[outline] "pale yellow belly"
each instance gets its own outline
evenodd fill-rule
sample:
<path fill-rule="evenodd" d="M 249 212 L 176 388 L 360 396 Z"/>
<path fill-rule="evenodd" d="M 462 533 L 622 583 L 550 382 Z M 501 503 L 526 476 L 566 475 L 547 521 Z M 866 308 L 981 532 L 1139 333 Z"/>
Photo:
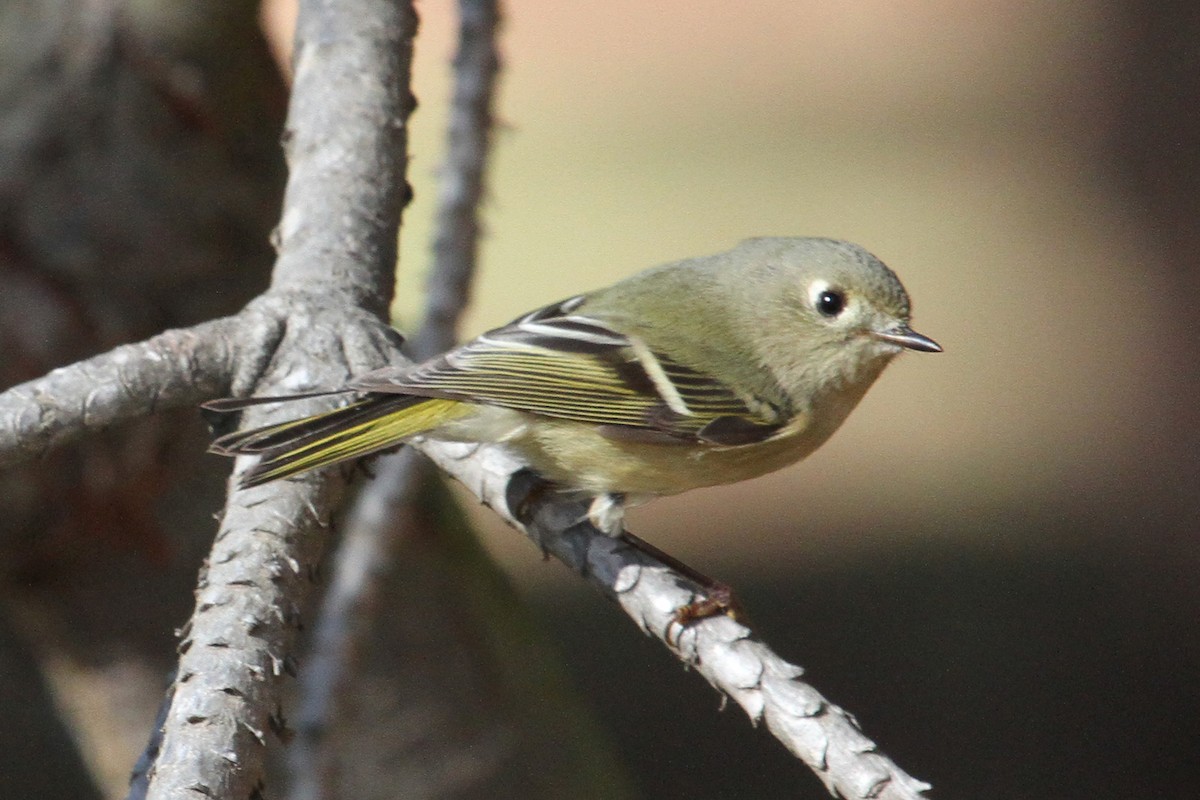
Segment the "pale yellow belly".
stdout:
<path fill-rule="evenodd" d="M 754 478 L 792 464 L 813 452 L 837 429 L 862 396 L 865 386 L 828 397 L 814 417 L 798 417 L 772 438 L 759 443 L 733 447 L 687 442 L 660 444 L 607 437 L 593 424 L 539 417 L 499 407 L 475 406 L 475 412 L 439 428 L 438 436 L 469 441 L 497 441 L 506 443 L 523 456 L 530 466 L 546 478 L 569 487 L 596 494 L 661 495 Z"/>
<path fill-rule="evenodd" d="M 551 480 L 595 493 L 623 493 L 635 495 L 673 494 L 695 488 L 739 481 L 769 473 L 802 459 L 821 443 L 802 433 L 793 433 L 760 443 L 734 447 L 687 443 L 665 444 L 634 442 L 605 437 L 592 426 L 562 420 L 540 424 L 532 433 L 513 442 L 530 460 L 535 469 Z"/>

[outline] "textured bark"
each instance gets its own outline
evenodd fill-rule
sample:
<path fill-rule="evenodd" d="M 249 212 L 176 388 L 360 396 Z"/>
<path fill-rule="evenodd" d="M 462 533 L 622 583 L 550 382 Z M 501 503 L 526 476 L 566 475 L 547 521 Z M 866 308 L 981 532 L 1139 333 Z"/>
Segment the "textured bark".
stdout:
<path fill-rule="evenodd" d="M 381 319 L 390 301 L 400 212 L 409 194 L 402 174 L 406 161 L 406 119 L 414 104 L 408 86 L 416 17 L 410 4 L 375 0 L 313 1 L 301 5 L 294 59 L 294 85 L 285 138 L 290 175 L 277 237 L 279 254 L 270 291 L 247 310 L 268 319 L 267 335 L 241 336 L 242 363 L 266 365 L 233 377 L 231 389 L 236 394 L 274 394 L 340 385 L 352 375 L 386 364 L 397 340 Z M 307 479 L 230 493 L 222 524 L 210 555 L 184 643 L 178 673 L 147 792 L 149 798 L 191 797 L 198 793 L 224 798 L 253 797 L 262 791 L 268 735 L 284 733 L 281 678 L 291 670 L 293 638 L 329 532 L 331 514 L 345 486 L 345 472 L 324 471 Z M 297 412 L 295 408 L 247 411 L 244 424 L 261 424 Z"/>

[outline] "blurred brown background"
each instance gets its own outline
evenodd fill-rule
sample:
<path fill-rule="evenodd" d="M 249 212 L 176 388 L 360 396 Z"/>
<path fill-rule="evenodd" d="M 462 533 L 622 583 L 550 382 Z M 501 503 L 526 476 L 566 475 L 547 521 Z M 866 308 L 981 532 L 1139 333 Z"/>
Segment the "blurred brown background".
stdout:
<path fill-rule="evenodd" d="M 508 3 L 499 117 L 480 277 L 466 334 L 476 333 L 533 307 L 674 258 L 713 252 L 751 235 L 828 235 L 860 241 L 900 273 L 916 302 L 916 327 L 946 346 L 942 356 L 907 356 L 891 368 L 840 432 L 809 462 L 754 482 L 661 500 L 632 515 L 633 530 L 695 566 L 735 584 L 762 634 L 833 700 L 851 710 L 885 751 L 944 798 L 1191 797 L 1200 774 L 1196 565 L 1200 412 L 1196 409 L 1200 230 L 1200 13 L 1193 2 L 923 2 L 834 4 L 774 0 L 750 4 L 609 2 L 590 6 L 518 0 Z M 713 693 L 584 586 L 480 509 L 488 543 L 541 616 L 647 798 L 825 797 L 815 779 Z M 410 175 L 418 198 L 406 215 L 396 317 L 412 328 L 428 247 L 454 23 L 451 4 L 422 2 Z M 156 617 L 157 641 L 110 640 L 87 658 L 119 683 L 136 647 L 170 660 L 171 627 L 184 621 L 207 526 L 199 517 L 191 529 L 171 528 L 175 583 L 164 578 L 152 541 L 95 547 L 89 562 L 119 576 L 131 615 Z M 142 325 L 180 324 L 246 300 L 245 274 L 264 276 L 272 202 L 266 189 L 190 200 L 257 223 L 241 244 L 232 236 L 192 235 L 232 249 L 208 256 L 230 272 L 207 285 L 177 276 L 159 280 L 162 299 Z M 96 625 L 94 576 L 43 570 L 25 551 L 12 591 L 74 597 L 54 613 L 22 594 L 17 628 L 57 631 L 42 648 L 63 663 L 47 692 L 70 696 L 72 652 Z M 233 148 L 236 173 L 277 182 L 278 169 L 221 110 L 191 105 L 187 79 L 138 56 L 141 73 L 178 123 Z M 153 707 L 108 696 L 92 681 L 93 704 L 67 710 L 121 746 L 83 754 L 115 793 L 141 744 Z M 13 203 L 5 204 L 1 259 L 9 298 L 26 230 Z M 177 493 L 218 508 L 222 464 L 208 462 Z M 3 188 L 44 186 L 42 161 L 10 163 Z M 263 9 L 272 44 L 286 46 L 287 1 Z M 78 351 L 150 331 L 120 324 L 77 345 Z M 264 129 L 278 130 L 277 86 L 258 90 Z M 187 241 L 155 257 L 169 265 L 201 245 Z M 202 449 L 199 425 L 172 447 Z M 193 223 L 198 212 L 185 205 L 172 220 Z M 177 597 L 146 611 L 139 598 Z M 20 31 L 13 6 L 5 10 L 8 32 Z M 148 38 L 165 13 L 138 28 Z M 137 661 L 150 687 L 162 679 Z M 172 312 L 171 290 L 190 301 Z"/>

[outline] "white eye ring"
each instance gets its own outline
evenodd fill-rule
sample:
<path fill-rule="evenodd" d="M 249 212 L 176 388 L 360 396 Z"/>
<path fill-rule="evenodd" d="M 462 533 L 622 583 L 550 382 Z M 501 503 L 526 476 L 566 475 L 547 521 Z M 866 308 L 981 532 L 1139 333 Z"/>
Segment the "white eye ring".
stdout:
<path fill-rule="evenodd" d="M 822 316 L 832 319 L 840 316 L 848 305 L 845 292 L 832 286 L 827 281 L 814 281 L 809 288 L 810 303 L 817 312 Z"/>

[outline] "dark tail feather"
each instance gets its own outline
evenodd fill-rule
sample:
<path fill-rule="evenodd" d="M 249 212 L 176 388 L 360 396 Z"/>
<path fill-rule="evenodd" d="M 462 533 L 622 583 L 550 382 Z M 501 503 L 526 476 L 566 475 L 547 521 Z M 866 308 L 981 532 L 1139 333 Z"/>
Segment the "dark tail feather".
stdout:
<path fill-rule="evenodd" d="M 241 476 L 240 486 L 247 487 L 398 446 L 410 437 L 427 431 L 467 410 L 467 405 L 453 401 L 397 394 L 373 394 L 341 408 L 292 421 L 222 436 L 213 443 L 209 450 L 227 455 L 258 454 L 261 459 Z"/>
<path fill-rule="evenodd" d="M 235 432 L 218 437 L 210 444 L 209 452 L 230 456 L 245 454 L 258 454 L 281 447 L 290 446 L 302 446 L 323 434 L 334 432 L 340 427 L 346 427 L 394 409 L 382 407 L 381 398 L 365 398 L 340 408 L 280 423 Z M 418 400 L 409 396 L 394 396 L 390 398 L 407 402 L 396 403 L 395 409 L 402 408 Z"/>
<path fill-rule="evenodd" d="M 200 405 L 201 412 L 212 432 L 219 435 L 208 450 L 225 455 L 234 455 L 236 451 L 228 449 L 238 443 L 248 447 L 252 445 L 255 435 L 266 432 L 273 426 L 242 432 L 236 431 L 238 421 L 236 413 L 247 408 L 264 404 L 283 403 L 298 400 L 331 396 L 348 393 L 353 390 L 343 388 L 334 390 L 325 390 L 278 396 L 264 396 L 240 398 L 236 397 L 221 398 L 207 401 Z"/>
<path fill-rule="evenodd" d="M 354 390 L 344 388 L 332 390 L 326 390 L 279 396 L 263 396 L 240 398 L 233 397 L 210 400 L 200 404 L 201 408 L 211 411 L 222 413 L 233 412 L 257 405 L 337 395 L 346 393 Z"/>

